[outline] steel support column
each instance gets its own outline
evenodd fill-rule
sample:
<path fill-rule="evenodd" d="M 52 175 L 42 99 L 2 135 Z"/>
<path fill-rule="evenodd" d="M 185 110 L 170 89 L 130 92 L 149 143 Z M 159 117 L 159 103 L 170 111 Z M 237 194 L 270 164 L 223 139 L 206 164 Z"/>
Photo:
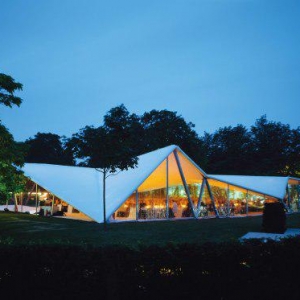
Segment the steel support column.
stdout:
<path fill-rule="evenodd" d="M 195 218 L 197 218 L 195 214 L 195 210 L 191 199 L 189 190 L 185 179 L 183 171 L 181 165 L 178 155 L 177 151 L 175 150 L 173 151 L 175 158 L 179 171 L 184 187 L 186 194 L 188 198 L 188 200 L 191 206 L 194 217 Z"/>
<path fill-rule="evenodd" d="M 206 180 L 206 184 L 208 189 L 209 195 L 211 199 L 213 207 L 215 213 L 217 218 L 219 218 L 219 214 L 216 208 L 215 203 L 215 202 L 211 189 L 207 179 L 204 180 Z"/>
<path fill-rule="evenodd" d="M 204 190 L 206 183 L 204 177 L 203 177 L 201 186 L 199 195 L 198 199 L 197 208 L 197 217 L 199 216 L 202 199 L 202 195 L 203 197 Z"/>

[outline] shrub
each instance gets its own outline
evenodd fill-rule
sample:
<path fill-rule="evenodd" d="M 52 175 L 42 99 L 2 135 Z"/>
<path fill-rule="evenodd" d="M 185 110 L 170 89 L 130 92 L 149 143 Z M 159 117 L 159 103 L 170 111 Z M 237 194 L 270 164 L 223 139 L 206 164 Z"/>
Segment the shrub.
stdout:
<path fill-rule="evenodd" d="M 286 229 L 286 216 L 284 206 L 282 203 L 278 202 L 274 203 L 265 203 L 264 206 L 263 215 L 262 228 L 264 232 L 273 233 L 284 233 Z"/>
<path fill-rule="evenodd" d="M 143 247 L 139 249 L 132 249 L 120 246 L 110 246 L 99 248 L 94 248 L 89 246 L 81 247 L 69 245 L 31 245 L 23 246 L 0 242 L 0 289 L 1 299 L 21 299 L 28 293 L 31 299 L 127 299 L 133 300 L 138 299 L 189 299 L 187 298 L 216 300 L 247 299 L 300 299 L 300 290 L 295 281 L 295 270 L 300 268 L 299 252 L 300 238 L 291 238 L 278 242 L 247 241 L 243 243 L 205 244 L 201 246 L 189 244 Z"/>

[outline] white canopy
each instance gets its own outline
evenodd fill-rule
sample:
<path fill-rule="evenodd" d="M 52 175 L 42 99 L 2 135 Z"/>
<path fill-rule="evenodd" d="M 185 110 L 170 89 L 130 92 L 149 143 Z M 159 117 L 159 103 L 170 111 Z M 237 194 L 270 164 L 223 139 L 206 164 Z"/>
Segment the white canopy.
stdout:
<path fill-rule="evenodd" d="M 44 164 L 26 163 L 23 169 L 26 176 L 36 183 L 82 212 L 97 222 L 103 222 L 102 181 L 103 183 L 102 173 L 93 168 Z M 106 215 L 110 216 L 162 162 L 165 158 L 177 148 L 174 144 L 167 147 L 139 156 L 138 165 L 136 168 L 120 172 L 107 178 L 106 185 Z"/>
<path fill-rule="evenodd" d="M 96 221 L 100 222 L 104 220 L 98 218 L 102 215 L 102 196 L 100 187 L 101 177 L 99 172 L 92 168 L 79 167 L 44 164 L 26 163 L 23 169 L 24 174 L 30 178 L 33 181 L 59 198 L 65 201 Z"/>
<path fill-rule="evenodd" d="M 264 176 L 253 176 L 231 175 L 207 175 L 211 178 L 247 189 L 278 198 L 283 199 L 285 195 L 288 181 L 288 177 Z"/>

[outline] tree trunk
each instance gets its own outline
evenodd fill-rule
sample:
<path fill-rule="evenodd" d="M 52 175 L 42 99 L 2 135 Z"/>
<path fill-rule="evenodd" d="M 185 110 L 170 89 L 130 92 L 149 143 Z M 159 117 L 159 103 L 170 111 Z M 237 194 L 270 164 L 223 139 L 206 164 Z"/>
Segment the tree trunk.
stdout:
<path fill-rule="evenodd" d="M 13 195 L 15 207 L 14 210 L 16 212 L 18 212 L 18 202 L 16 194 L 14 193 Z"/>

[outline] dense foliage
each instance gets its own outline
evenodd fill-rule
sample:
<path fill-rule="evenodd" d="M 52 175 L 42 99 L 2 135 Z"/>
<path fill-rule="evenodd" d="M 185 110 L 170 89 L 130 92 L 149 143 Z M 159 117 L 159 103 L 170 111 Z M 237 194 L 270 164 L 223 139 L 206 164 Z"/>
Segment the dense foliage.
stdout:
<path fill-rule="evenodd" d="M 26 150 L 26 146 L 22 143 L 16 142 L 7 128 L 2 124 L 0 119 L 0 204 L 9 197 L 11 197 L 11 193 L 22 191 L 25 183 L 22 173 L 19 169 L 24 163 L 24 157 Z M 17 82 L 10 76 L 0 73 L 0 104 L 10 107 L 14 105 L 18 106 L 23 102 L 21 98 L 14 95 L 14 92 L 18 90 L 22 90 L 22 84 Z"/>
<path fill-rule="evenodd" d="M 283 124 L 279 122 L 268 121 L 266 116 L 262 116 L 249 130 L 242 125 L 238 125 L 235 127 L 227 127 L 221 128 L 212 134 L 205 134 L 204 139 L 208 160 L 207 171 L 211 173 L 230 174 L 261 175 L 267 175 L 300 176 L 300 126 L 296 129 L 291 129 L 289 125 Z"/>
<path fill-rule="evenodd" d="M 42 133 L 38 132 L 33 138 L 30 138 L 25 141 L 25 144 L 28 145 L 28 152 L 25 158 L 26 162 L 57 164 L 62 165 L 73 165 L 74 163 L 73 153 L 68 149 L 64 142 L 63 138 L 62 138 L 56 134 L 48 133 Z"/>
<path fill-rule="evenodd" d="M 300 127 L 292 130 L 289 125 L 267 120 L 266 116 L 260 117 L 250 129 L 242 125 L 222 127 L 212 134 L 205 132 L 202 137 L 197 134 L 194 123 L 184 121 L 183 117 L 174 112 L 166 110 L 152 110 L 141 115 L 131 114 L 123 104 L 110 110 L 104 117 L 103 125 L 97 127 L 87 126 L 74 135 L 70 139 L 66 139 L 60 146 L 60 150 L 66 154 L 56 156 L 65 158 L 62 164 L 73 164 L 71 156 L 83 165 L 100 167 L 107 164 L 107 159 L 119 161 L 124 157 L 132 157 L 173 144 L 177 145 L 208 173 L 217 174 L 271 175 L 276 176 L 300 176 Z M 32 148 L 30 152 L 30 162 L 39 162 L 42 155 L 44 162 L 54 163 L 52 157 L 38 153 L 43 151 L 37 143 L 39 133 L 36 137 L 27 141 Z M 53 150 L 49 149 L 49 153 L 56 153 L 56 143 L 48 143 L 48 147 L 53 147 Z"/>
<path fill-rule="evenodd" d="M 11 135 L 6 127 L 0 123 L 0 203 L 5 202 L 8 197 L 11 197 L 11 193 L 15 193 L 23 190 L 25 186 L 25 181 L 21 171 L 17 168 L 22 166 L 24 162 L 25 146 L 21 143 L 15 142 L 12 135 Z"/>
<path fill-rule="evenodd" d="M 98 127 L 88 126 L 82 129 L 69 140 L 68 146 L 73 152 L 75 157 L 82 160 L 81 165 L 107 170 L 107 172 L 114 172 L 118 169 L 124 170 L 135 166 L 137 163 L 136 153 L 133 146 L 133 142 L 135 130 L 131 129 L 135 127 L 135 115 L 130 115 L 123 105 L 112 109 L 104 116 L 104 124 Z"/>
<path fill-rule="evenodd" d="M 285 240 L 281 242 L 263 242 L 253 241 L 244 243 L 206 244 L 201 246 L 192 244 L 144 247 L 137 250 L 118 246 L 101 248 L 68 246 L 20 246 L 0 245 L 0 291 L 3 298 L 18 299 L 29 294 L 31 299 L 61 299 L 65 297 L 75 299 L 185 299 L 193 298 L 198 299 L 299 299 L 300 293 L 295 273 L 300 267 L 299 251 L 300 243 L 299 238 Z"/>
<path fill-rule="evenodd" d="M 6 106 L 11 107 L 14 105 L 20 106 L 21 102 L 22 104 L 22 99 L 14 94 L 16 92 L 14 91 L 22 90 L 23 86 L 21 83 L 15 82 L 15 81 L 11 76 L 1 73 L 0 74 L 0 104 L 4 104 Z"/>

